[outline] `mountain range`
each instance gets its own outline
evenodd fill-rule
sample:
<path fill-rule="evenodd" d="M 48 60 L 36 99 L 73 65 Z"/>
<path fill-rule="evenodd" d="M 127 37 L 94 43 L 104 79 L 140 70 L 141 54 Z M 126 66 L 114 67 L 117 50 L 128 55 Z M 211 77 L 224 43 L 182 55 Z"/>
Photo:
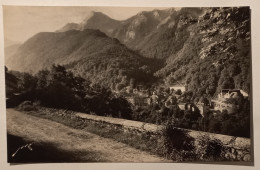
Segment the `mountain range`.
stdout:
<path fill-rule="evenodd" d="M 138 83 L 148 84 L 152 81 L 160 80 L 169 85 L 179 82 L 186 84 L 187 88 L 200 96 L 203 94 L 208 94 L 212 95 L 218 90 L 222 88 L 239 88 L 249 92 L 251 79 L 250 74 L 250 60 L 251 54 L 250 50 L 251 46 L 250 41 L 250 9 L 247 7 L 234 8 L 183 8 L 177 11 L 172 8 L 164 10 L 143 11 L 134 16 L 122 21 L 115 20 L 100 12 L 92 12 L 90 16 L 86 18 L 80 23 L 69 23 L 60 29 L 54 32 L 49 32 L 39 33 L 29 39 L 19 47 L 15 54 L 10 55 L 6 52 L 6 65 L 14 70 L 30 72 L 35 73 L 42 69 L 48 68 L 53 64 L 62 64 L 75 73 L 92 80 L 92 82 L 99 83 L 115 88 L 115 86 L 127 86 L 133 82 Z"/>
<path fill-rule="evenodd" d="M 110 35 L 112 31 L 116 28 L 117 28 L 120 23 L 120 21 L 115 20 L 104 14 L 100 12 L 98 12 L 92 11 L 89 16 L 84 19 L 81 23 L 69 23 L 65 25 L 65 26 L 58 30 L 56 31 L 59 32 L 65 32 L 69 30 L 79 30 L 83 31 L 85 29 L 98 29 L 103 32 L 109 35 Z"/>

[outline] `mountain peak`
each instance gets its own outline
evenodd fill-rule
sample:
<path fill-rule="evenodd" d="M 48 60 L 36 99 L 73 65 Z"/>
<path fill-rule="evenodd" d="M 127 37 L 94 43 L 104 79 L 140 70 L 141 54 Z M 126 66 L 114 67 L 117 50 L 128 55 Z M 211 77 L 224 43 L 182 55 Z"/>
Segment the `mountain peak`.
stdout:
<path fill-rule="evenodd" d="M 60 29 L 55 32 L 65 32 L 71 30 L 78 30 L 82 31 L 86 29 L 98 29 L 103 32 L 109 35 L 110 35 L 113 30 L 120 24 L 120 21 L 115 20 L 111 18 L 105 14 L 101 12 L 91 11 L 89 15 L 80 23 L 79 24 L 75 23 L 69 23 L 64 26 Z"/>
<path fill-rule="evenodd" d="M 71 30 L 79 30 L 79 24 L 75 23 L 68 23 L 65 25 L 60 29 L 55 32 L 65 32 Z"/>
<path fill-rule="evenodd" d="M 92 16 L 93 15 L 97 15 L 95 16 L 100 15 L 107 16 L 107 15 L 101 12 L 97 11 L 91 11 Z"/>
<path fill-rule="evenodd" d="M 89 15 L 84 19 L 82 23 L 86 24 L 89 20 L 93 20 L 96 19 L 94 20 L 99 19 L 111 19 L 112 20 L 110 17 L 105 14 L 101 12 L 91 11 Z"/>
<path fill-rule="evenodd" d="M 120 21 L 115 20 L 111 18 L 105 14 L 101 12 L 92 11 L 91 10 L 90 15 L 87 16 L 81 24 L 80 22 L 80 30 L 89 29 L 98 29 L 103 32 L 109 35 L 120 23 Z"/>

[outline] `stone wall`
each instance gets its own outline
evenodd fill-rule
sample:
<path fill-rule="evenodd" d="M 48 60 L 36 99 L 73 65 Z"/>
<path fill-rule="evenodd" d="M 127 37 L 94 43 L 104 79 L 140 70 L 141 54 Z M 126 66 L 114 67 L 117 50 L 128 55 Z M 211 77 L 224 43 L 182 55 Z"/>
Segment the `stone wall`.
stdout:
<path fill-rule="evenodd" d="M 110 129 L 115 129 L 126 133 L 130 133 L 138 135 L 157 136 L 159 137 L 160 131 L 164 128 L 162 125 L 158 125 L 147 123 L 116 118 L 99 116 L 80 113 L 75 113 L 75 116 L 79 119 L 86 122 L 90 122 L 96 124 L 101 127 L 104 127 Z M 232 136 L 223 135 L 199 131 L 189 130 L 185 129 L 191 137 L 195 138 L 195 143 L 197 142 L 196 146 L 198 146 L 198 139 L 207 137 L 207 139 L 220 141 L 224 145 L 224 149 L 223 154 L 226 160 L 235 161 L 241 161 L 250 162 L 252 161 L 251 150 L 251 140 L 247 138 L 236 137 Z"/>

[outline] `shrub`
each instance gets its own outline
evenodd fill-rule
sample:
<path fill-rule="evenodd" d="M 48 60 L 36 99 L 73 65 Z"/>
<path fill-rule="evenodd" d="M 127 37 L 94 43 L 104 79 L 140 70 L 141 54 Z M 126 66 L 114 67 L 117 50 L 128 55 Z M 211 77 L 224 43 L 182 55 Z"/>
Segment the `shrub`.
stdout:
<path fill-rule="evenodd" d="M 164 127 L 162 130 L 161 139 L 159 146 L 161 149 L 161 154 L 168 158 L 173 160 L 176 161 L 191 161 L 195 159 L 196 158 L 195 149 L 194 143 L 195 139 L 189 135 L 187 130 L 181 129 L 175 127 L 174 123 L 170 122 L 168 122 Z"/>
<path fill-rule="evenodd" d="M 161 138 L 157 149 L 159 154 L 175 161 L 194 161 L 198 160 L 209 161 L 216 161 L 225 160 L 224 153 L 225 147 L 221 141 L 217 139 L 212 139 L 208 136 L 206 135 L 202 136 L 195 140 L 195 139 L 188 134 L 188 130 L 176 128 L 175 124 L 177 124 L 174 122 L 167 122 L 167 123 L 164 127 L 161 132 Z"/>
<path fill-rule="evenodd" d="M 198 140 L 197 150 L 197 154 L 199 157 L 199 159 L 204 160 L 212 161 L 223 160 L 224 158 L 223 153 L 224 153 L 223 151 L 225 148 L 223 144 L 220 140 L 216 139 L 212 139 L 209 137 L 205 135 L 203 136 L 201 136 Z"/>
<path fill-rule="evenodd" d="M 30 101 L 26 101 L 22 102 L 20 105 L 19 103 L 18 110 L 23 111 L 37 111 L 38 109 L 37 110 L 37 105 L 35 105 Z"/>

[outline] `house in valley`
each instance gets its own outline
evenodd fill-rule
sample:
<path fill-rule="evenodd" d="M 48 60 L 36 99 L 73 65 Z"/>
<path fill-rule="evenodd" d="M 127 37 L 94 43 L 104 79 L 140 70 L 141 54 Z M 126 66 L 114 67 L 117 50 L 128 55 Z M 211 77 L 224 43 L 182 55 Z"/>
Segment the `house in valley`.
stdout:
<path fill-rule="evenodd" d="M 225 110 L 230 114 L 235 113 L 237 111 L 238 107 L 239 106 L 234 103 L 230 103 L 229 100 L 232 99 L 237 99 L 249 96 L 244 92 L 239 89 L 222 89 L 220 93 L 219 93 L 217 98 L 218 99 L 212 100 L 212 102 L 214 106 L 214 110 L 223 112 Z"/>
<path fill-rule="evenodd" d="M 169 86 L 170 90 L 174 90 L 175 91 L 180 90 L 181 92 L 185 92 L 186 90 L 186 86 L 182 84 L 174 84 Z"/>

